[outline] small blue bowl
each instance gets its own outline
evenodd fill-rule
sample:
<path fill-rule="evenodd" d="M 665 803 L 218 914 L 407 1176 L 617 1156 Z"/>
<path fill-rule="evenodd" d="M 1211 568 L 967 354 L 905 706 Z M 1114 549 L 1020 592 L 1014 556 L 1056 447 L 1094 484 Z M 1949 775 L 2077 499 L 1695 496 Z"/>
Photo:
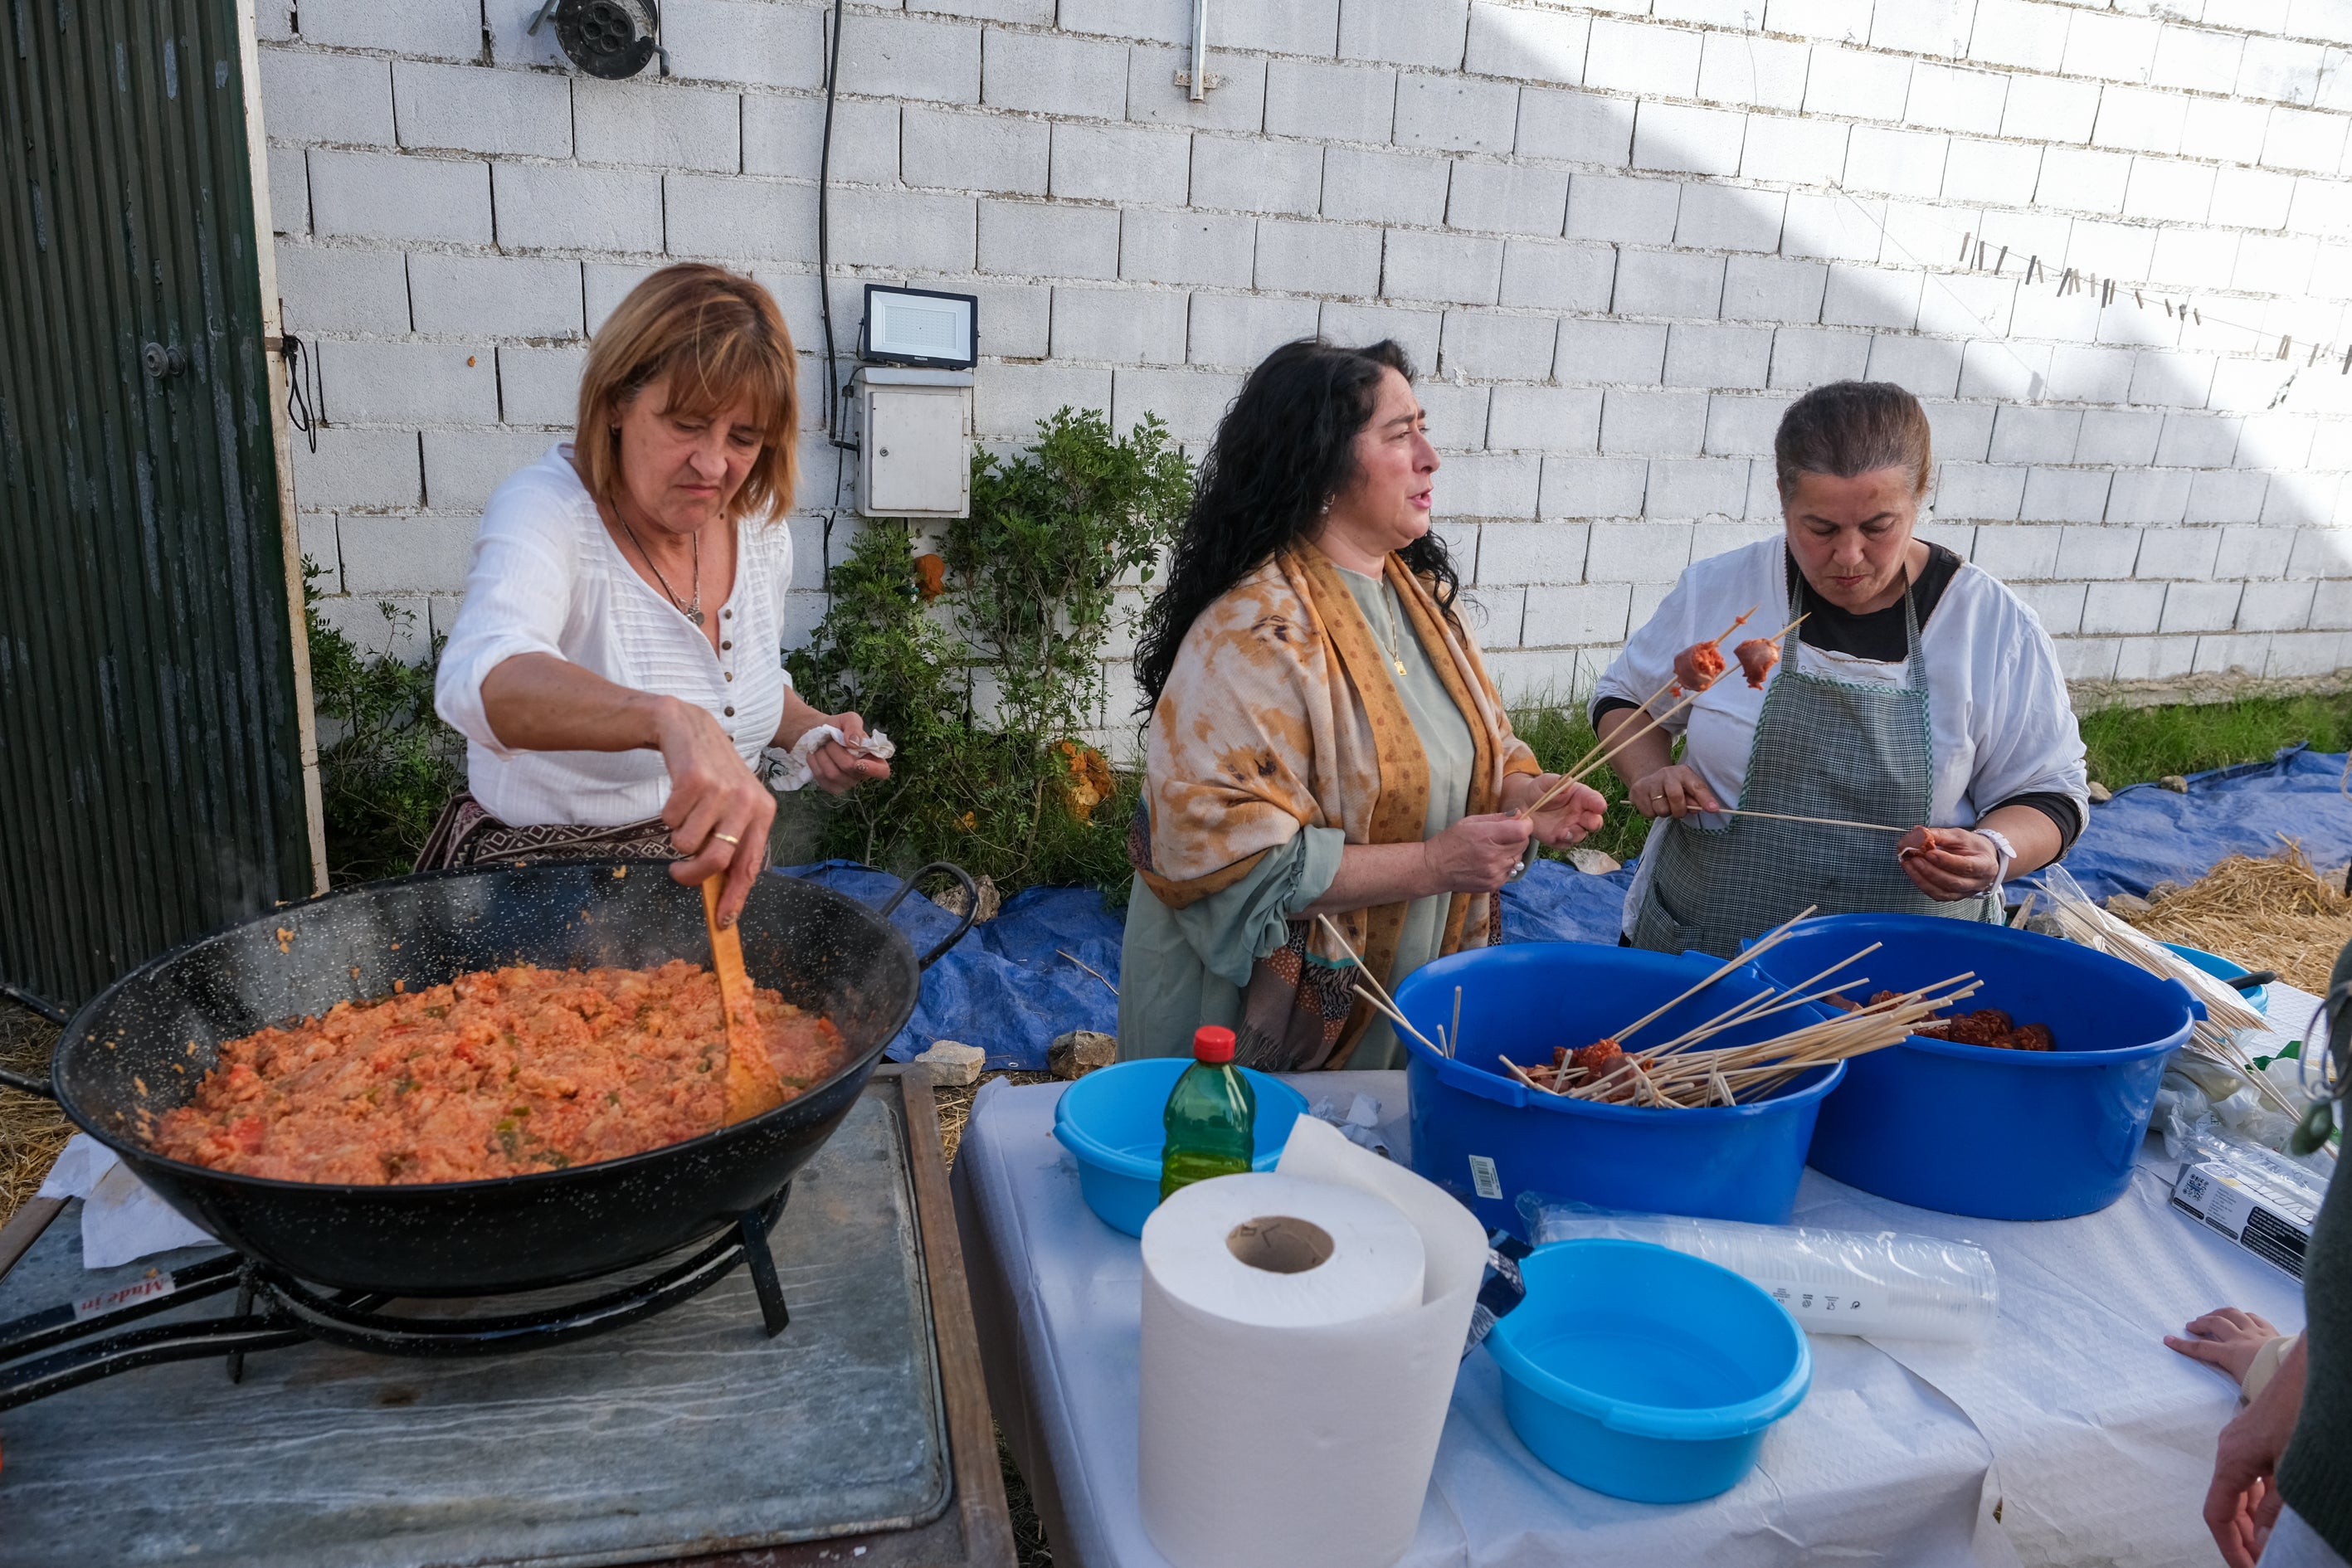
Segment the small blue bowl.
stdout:
<path fill-rule="evenodd" d="M 1137 1237 L 1160 1199 L 1165 1106 L 1179 1077 L 1193 1061 L 1187 1056 L 1125 1061 L 1100 1068 L 1076 1080 L 1062 1094 L 1055 1110 L 1055 1136 L 1076 1159 L 1084 1200 L 1097 1216 L 1118 1230 Z M 1307 1111 L 1307 1101 L 1296 1089 L 1265 1074 L 1242 1068 L 1256 1099 L 1253 1169 L 1263 1172 L 1275 1168 L 1296 1120 Z"/>
<path fill-rule="evenodd" d="M 1720 1266 L 1666 1248 L 1634 1241 L 1583 1239 L 1546 1245 L 1520 1261 L 1527 1299 L 1499 1321 L 1486 1343 L 1501 1370 L 1505 1413 L 1515 1433 L 1545 1465 L 1571 1480 L 1609 1496 L 1645 1503 L 1680 1503 L 1713 1497 L 1732 1488 L 1752 1468 L 1768 1427 L 1797 1407 L 1811 1388 L 1810 1344 L 1790 1314 L 1761 1289 Z"/>
<path fill-rule="evenodd" d="M 2237 979 L 2252 972 L 2220 955 L 2179 943 L 2163 942 L 2163 946 L 2199 970 L 2225 981 Z M 2257 1012 L 2267 1015 L 2267 984 L 2242 993 L 2245 1001 Z"/>

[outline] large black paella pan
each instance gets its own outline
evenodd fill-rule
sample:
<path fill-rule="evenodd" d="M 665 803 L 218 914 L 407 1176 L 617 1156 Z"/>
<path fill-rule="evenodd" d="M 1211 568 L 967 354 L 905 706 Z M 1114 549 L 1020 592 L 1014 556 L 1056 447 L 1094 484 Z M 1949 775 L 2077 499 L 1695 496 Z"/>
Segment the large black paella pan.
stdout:
<path fill-rule="evenodd" d="M 699 889 L 675 882 L 661 864 L 635 861 L 436 872 L 332 892 L 209 935 L 142 965 L 95 998 L 65 1027 L 47 1085 L 0 1072 L 0 1081 L 53 1095 L 75 1123 L 117 1152 L 139 1178 L 226 1243 L 291 1276 L 333 1289 L 404 1296 L 484 1294 L 568 1283 L 646 1261 L 721 1230 L 781 1190 L 840 1123 L 918 999 L 921 971 L 962 935 L 971 919 L 919 963 L 906 937 L 886 919 L 913 879 L 877 911 L 817 884 L 775 875 L 761 876 L 740 921 L 750 976 L 800 1007 L 830 1016 L 851 1052 L 833 1077 L 772 1111 L 686 1142 L 608 1162 L 489 1181 L 404 1185 L 302 1184 L 217 1172 L 157 1155 L 142 1141 L 147 1120 L 190 1099 L 225 1041 L 347 1001 L 442 983 L 462 972 L 524 962 L 548 967 L 649 966 L 676 958 L 708 963 L 709 942 Z"/>

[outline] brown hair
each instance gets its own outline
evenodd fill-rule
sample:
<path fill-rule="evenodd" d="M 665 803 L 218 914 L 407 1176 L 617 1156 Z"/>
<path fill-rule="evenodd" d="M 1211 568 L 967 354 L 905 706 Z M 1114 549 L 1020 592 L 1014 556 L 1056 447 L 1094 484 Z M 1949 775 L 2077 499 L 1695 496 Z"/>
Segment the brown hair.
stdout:
<path fill-rule="evenodd" d="M 1784 503 L 1792 496 L 1801 474 L 1814 473 L 1848 478 L 1882 468 L 1906 468 L 1912 471 L 1914 496 L 1926 493 L 1932 462 L 1931 432 L 1923 407 L 1912 394 L 1895 383 L 1844 380 L 1821 385 L 1801 395 L 1784 412 L 1773 442 L 1779 492 Z"/>
<path fill-rule="evenodd" d="M 587 488 L 600 501 L 612 505 L 622 483 L 618 411 L 653 381 L 668 376 L 667 413 L 709 418 L 748 397 L 765 444 L 726 512 L 730 521 L 759 512 L 779 521 L 791 506 L 798 477 L 796 353 L 773 296 L 755 280 L 714 266 L 680 263 L 655 272 L 635 286 L 594 334 L 580 384 L 575 451 Z"/>

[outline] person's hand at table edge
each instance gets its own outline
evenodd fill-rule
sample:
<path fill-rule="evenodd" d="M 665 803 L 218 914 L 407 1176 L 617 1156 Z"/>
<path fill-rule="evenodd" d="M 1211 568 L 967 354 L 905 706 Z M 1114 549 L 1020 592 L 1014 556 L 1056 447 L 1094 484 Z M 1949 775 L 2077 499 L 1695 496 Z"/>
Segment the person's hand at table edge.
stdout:
<path fill-rule="evenodd" d="M 2284 1502 L 2276 1484 L 2275 1468 L 2294 1431 L 2300 1406 L 2305 1377 L 2305 1346 L 2298 1341 L 2268 1386 L 2220 1432 L 2214 1472 L 2202 1513 L 2229 1568 L 2255 1568 Z"/>

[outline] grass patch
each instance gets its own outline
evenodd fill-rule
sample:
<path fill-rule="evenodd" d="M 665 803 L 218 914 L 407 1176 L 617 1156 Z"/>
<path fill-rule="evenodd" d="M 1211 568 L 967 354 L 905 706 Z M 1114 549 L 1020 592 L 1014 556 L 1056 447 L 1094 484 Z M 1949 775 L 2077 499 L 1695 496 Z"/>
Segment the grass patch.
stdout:
<path fill-rule="evenodd" d="M 1512 729 L 1533 749 L 1539 765 L 1547 772 L 1562 772 L 1586 755 L 1598 742 L 1581 704 L 1563 705 L 1547 700 L 1509 710 Z M 1583 781 L 1599 790 L 1612 808 L 1601 829 L 1584 841 L 1583 847 L 1596 848 L 1624 861 L 1639 854 L 1648 831 L 1648 820 L 1624 805 L 1627 790 L 1613 770 L 1604 765 Z M 1565 858 L 1561 852 L 1547 851 L 1549 858 Z"/>
<path fill-rule="evenodd" d="M 2113 789 L 2165 777 L 2267 759 L 2281 747 L 2305 741 L 2319 751 L 2340 752 L 2352 742 L 2352 693 L 2246 699 L 2220 703 L 2104 709 L 2081 717 L 2091 777 Z"/>

